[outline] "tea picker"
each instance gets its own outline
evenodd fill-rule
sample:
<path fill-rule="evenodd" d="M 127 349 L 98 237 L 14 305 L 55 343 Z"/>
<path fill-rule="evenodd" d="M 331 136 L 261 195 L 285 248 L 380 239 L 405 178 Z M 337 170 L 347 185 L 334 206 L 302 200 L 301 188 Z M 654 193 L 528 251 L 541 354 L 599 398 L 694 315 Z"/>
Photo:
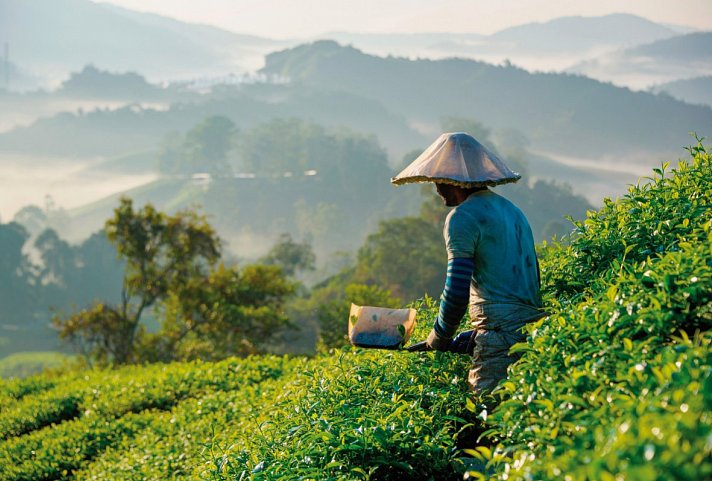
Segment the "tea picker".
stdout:
<path fill-rule="evenodd" d="M 442 135 L 412 163 L 390 181 L 397 185 L 418 182 L 432 182 L 447 206 L 453 207 L 446 219 L 443 233 L 448 257 L 446 282 L 440 299 L 439 312 L 427 340 L 409 347 L 410 351 L 431 350 L 472 353 L 473 365 L 468 379 L 474 391 L 490 390 L 506 375 L 507 367 L 517 359 L 508 352 L 512 344 L 526 340 L 522 330 L 526 323 L 541 319 L 545 314 L 541 308 L 539 271 L 531 229 L 525 216 L 513 203 L 487 188 L 517 181 L 522 177 L 511 170 L 493 153 L 467 133 L 447 133 Z M 454 336 L 468 307 L 474 330 Z"/>

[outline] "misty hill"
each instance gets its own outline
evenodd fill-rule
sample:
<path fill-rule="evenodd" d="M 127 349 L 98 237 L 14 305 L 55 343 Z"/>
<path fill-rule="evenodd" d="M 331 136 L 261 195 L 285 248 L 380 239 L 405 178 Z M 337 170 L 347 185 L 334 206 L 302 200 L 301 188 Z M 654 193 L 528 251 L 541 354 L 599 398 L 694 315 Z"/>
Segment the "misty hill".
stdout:
<path fill-rule="evenodd" d="M 145 99 L 159 98 L 164 96 L 165 90 L 147 82 L 144 77 L 133 72 L 121 73 L 112 73 L 100 70 L 92 65 L 87 65 L 79 72 L 72 73 L 68 79 L 63 82 L 57 93 L 61 95 L 82 98 L 117 99 L 123 99 L 134 101 Z"/>
<path fill-rule="evenodd" d="M 365 52 L 383 56 L 390 54 L 412 58 L 446 58 L 455 56 L 500 63 L 506 59 L 529 70 L 561 70 L 588 58 L 593 58 L 604 53 L 672 37 L 680 33 L 680 29 L 659 24 L 635 15 L 625 14 L 611 14 L 602 16 L 583 17 L 579 16 L 563 17 L 540 23 L 530 23 L 508 28 L 489 35 L 481 35 L 473 33 L 381 34 L 362 34 L 335 32 L 322 35 L 318 39 L 332 39 L 344 44 L 349 44 Z"/>
<path fill-rule="evenodd" d="M 4 93 L 15 88 L 15 84 L 27 86 L 29 88 L 36 88 L 40 85 L 38 79 L 29 74 L 25 71 L 17 66 L 14 62 L 2 60 L 4 61 L 0 61 L 0 92 Z"/>
<path fill-rule="evenodd" d="M 264 53 L 282 44 L 258 37 L 235 34 L 211 27 L 180 22 L 155 15 L 134 12 L 86 0 L 0 0 L 0 42 L 7 42 L 10 47 L 10 54 L 20 68 L 54 80 L 72 70 L 78 70 L 91 63 L 101 68 L 125 71 L 137 71 L 152 78 L 194 77 L 199 75 L 218 74 L 255 68 L 259 64 Z"/>
<path fill-rule="evenodd" d="M 697 32 L 662 40 L 632 48 L 628 50 L 627 54 L 633 56 L 643 56 L 652 57 L 659 61 L 662 60 L 681 63 L 692 62 L 696 62 L 708 64 L 712 61 L 712 31 L 710 32 Z"/>
<path fill-rule="evenodd" d="M 155 149 L 165 135 L 172 131 L 185 131 L 204 117 L 211 115 L 223 115 L 230 118 L 241 130 L 273 118 L 307 118 L 334 128 L 343 127 L 368 134 L 377 134 L 393 155 L 398 159 L 406 151 L 425 143 L 425 138 L 408 125 L 404 117 L 391 113 L 377 100 L 351 93 L 339 93 L 311 88 L 274 85 L 256 85 L 252 86 L 219 88 L 199 101 L 192 97 L 187 97 L 188 101 L 174 103 L 165 109 L 146 108 L 139 105 L 127 105 L 113 110 L 103 109 L 75 112 L 65 112 L 37 120 L 29 126 L 16 128 L 8 132 L 0 133 L 0 151 L 39 155 L 91 157 L 102 156 L 111 157 L 143 150 Z"/>
<path fill-rule="evenodd" d="M 569 71 L 605 81 L 645 88 L 660 83 L 712 74 L 712 32 L 694 32 L 607 54 L 595 59 L 582 62 L 572 67 Z"/>
<path fill-rule="evenodd" d="M 659 85 L 652 88 L 655 93 L 665 92 L 676 98 L 692 104 L 703 104 L 712 107 L 712 76 L 704 76 L 690 79 L 679 80 Z"/>
<path fill-rule="evenodd" d="M 543 23 L 532 23 L 505 29 L 488 37 L 490 44 L 512 51 L 523 50 L 528 52 L 551 53 L 580 53 L 612 47 L 627 47 L 647 43 L 674 36 L 676 32 L 670 28 L 632 14 L 611 14 L 602 16 L 590 17 L 574 16 L 557 18 Z"/>
<path fill-rule="evenodd" d="M 344 47 L 329 41 L 321 41 L 268 55 L 263 73 L 288 76 L 297 85 L 347 92 L 380 101 L 389 110 L 406 116 L 412 125 L 419 125 L 430 138 L 436 134 L 439 119 L 445 116 L 474 118 L 493 128 L 514 128 L 528 136 L 535 148 L 588 157 L 639 152 L 666 152 L 670 145 L 686 145 L 689 141 L 689 131 L 712 127 L 712 109 L 688 105 L 668 97 L 637 92 L 578 76 L 549 73 L 533 73 L 511 66 L 495 66 L 481 62 L 463 59 L 429 60 L 410 60 L 402 58 L 383 58 L 365 54 L 351 47 Z M 432 130 L 425 132 L 427 126 L 432 126 Z"/>

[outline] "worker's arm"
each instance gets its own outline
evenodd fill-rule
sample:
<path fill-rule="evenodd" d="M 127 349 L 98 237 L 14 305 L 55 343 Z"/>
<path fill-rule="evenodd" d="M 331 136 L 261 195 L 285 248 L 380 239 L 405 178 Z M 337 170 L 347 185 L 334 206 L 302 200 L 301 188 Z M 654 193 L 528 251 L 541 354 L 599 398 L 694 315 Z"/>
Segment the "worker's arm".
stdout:
<path fill-rule="evenodd" d="M 474 269 L 474 262 L 472 258 L 456 258 L 449 259 L 445 286 L 441 298 L 439 312 L 433 328 L 426 342 L 433 349 L 443 351 L 448 350 L 451 341 L 457 330 L 469 304 L 470 283 Z"/>

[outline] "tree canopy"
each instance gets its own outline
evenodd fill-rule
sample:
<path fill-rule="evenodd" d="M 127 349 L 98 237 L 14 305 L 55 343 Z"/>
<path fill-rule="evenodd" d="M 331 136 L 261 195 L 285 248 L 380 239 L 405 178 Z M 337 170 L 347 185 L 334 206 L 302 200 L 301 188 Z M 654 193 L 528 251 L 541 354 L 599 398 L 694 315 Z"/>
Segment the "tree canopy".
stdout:
<path fill-rule="evenodd" d="M 103 363 L 125 364 L 149 360 L 165 360 L 201 357 L 216 358 L 254 352 L 268 342 L 287 321 L 280 310 L 284 299 L 293 292 L 293 285 L 285 279 L 280 268 L 247 266 L 242 269 L 220 263 L 220 241 L 213 229 L 204 218 L 193 212 L 181 212 L 171 215 L 159 211 L 149 204 L 136 211 L 130 198 L 122 198 L 111 219 L 106 222 L 107 236 L 125 263 L 120 302 L 116 304 L 100 302 L 67 317 L 56 315 L 54 322 L 62 338 L 70 340 L 88 360 Z M 146 327 L 145 314 L 150 309 L 158 317 L 160 326 L 157 332 L 150 332 Z"/>

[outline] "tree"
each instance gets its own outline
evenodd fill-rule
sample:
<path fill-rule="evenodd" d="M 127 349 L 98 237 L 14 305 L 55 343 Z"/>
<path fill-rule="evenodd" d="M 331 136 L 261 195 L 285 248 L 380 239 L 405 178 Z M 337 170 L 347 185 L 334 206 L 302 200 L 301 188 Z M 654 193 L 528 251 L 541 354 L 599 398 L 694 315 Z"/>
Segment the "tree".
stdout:
<path fill-rule="evenodd" d="M 72 284 L 78 270 L 79 264 L 76 252 L 67 242 L 61 239 L 53 229 L 45 229 L 37 238 L 34 243 L 35 248 L 39 251 L 40 257 L 42 261 L 42 266 L 40 270 L 40 278 L 43 285 L 55 284 L 61 287 L 66 287 Z"/>
<path fill-rule="evenodd" d="M 168 133 L 163 139 L 158 159 L 159 170 L 164 173 L 189 175 L 197 173 L 208 173 L 216 177 L 223 177 L 230 174 L 232 170 L 228 158 L 233 146 L 237 130 L 234 123 L 228 118 L 223 116 L 209 116 L 193 127 L 183 136 L 174 131 Z"/>
<path fill-rule="evenodd" d="M 134 354 L 144 332 L 141 325 L 142 317 L 146 310 L 167 297 L 169 293 L 178 291 L 193 278 L 205 276 L 209 267 L 219 258 L 220 245 L 216 234 L 203 218 L 189 211 L 170 216 L 160 212 L 149 204 L 139 211 L 135 211 L 131 200 L 123 197 L 113 217 L 106 222 L 106 234 L 126 263 L 119 306 L 111 306 L 99 303 L 68 318 L 55 317 L 54 322 L 61 336 L 78 346 L 84 354 L 100 361 L 121 364 L 139 361 Z"/>
<path fill-rule="evenodd" d="M 274 336 L 289 324 L 282 311 L 285 299 L 294 292 L 294 284 L 286 279 L 280 267 L 259 265 L 239 267 L 220 264 L 220 242 L 215 232 L 203 217 L 191 212 L 181 212 L 171 216 L 158 211 L 149 204 L 136 212 L 130 199 L 123 198 L 113 217 L 106 222 L 106 234 L 125 263 L 120 302 L 115 305 L 99 302 L 66 318 L 57 315 L 54 320 L 62 338 L 69 339 L 88 360 L 106 364 L 122 364 L 134 362 L 199 358 L 216 359 L 231 355 L 246 355 L 263 350 Z M 158 316 L 160 327 L 157 332 L 149 332 L 142 320 L 149 308 Z"/>
<path fill-rule="evenodd" d="M 117 255 L 116 249 L 108 239 L 106 231 L 102 230 L 94 233 L 76 248 L 80 264 L 79 277 L 72 287 L 73 294 L 80 302 L 84 303 L 99 299 L 115 304 L 119 302 L 124 269 L 124 262 Z"/>
<path fill-rule="evenodd" d="M 193 278 L 179 291 L 171 292 L 164 306 L 165 314 L 161 331 L 149 336 L 144 348 L 145 358 L 154 360 L 189 359 L 219 359 L 231 356 L 242 356 L 262 352 L 277 335 L 290 325 L 283 311 L 285 299 L 294 292 L 295 284 L 285 278 L 280 267 L 263 265 L 248 265 L 240 269 L 219 264 L 205 279 Z"/>
<path fill-rule="evenodd" d="M 46 212 L 36 205 L 29 205 L 21 208 L 13 217 L 13 221 L 19 223 L 27 230 L 30 235 L 35 235 L 46 229 L 49 223 L 49 220 Z"/>
<path fill-rule="evenodd" d="M 291 235 L 287 233 L 283 233 L 265 256 L 260 259 L 260 262 L 269 265 L 275 265 L 281 267 L 283 271 L 286 275 L 291 277 L 300 271 L 313 271 L 315 267 L 316 258 L 311 246 L 308 242 L 297 243 L 292 239 Z"/>
<path fill-rule="evenodd" d="M 32 293 L 34 281 L 33 267 L 28 257 L 23 252 L 23 247 L 29 236 L 25 228 L 16 222 L 11 222 L 7 224 L 0 224 L 0 320 L 7 322 L 14 322 L 27 321 L 26 317 L 34 314 Z"/>
<path fill-rule="evenodd" d="M 446 255 L 442 237 L 442 232 L 437 226 L 421 218 L 407 217 L 380 222 L 378 230 L 369 235 L 364 244 L 358 251 L 355 280 L 362 283 L 375 284 L 392 292 L 395 296 L 408 301 L 422 297 L 426 293 L 432 296 L 441 292 L 445 275 Z"/>
<path fill-rule="evenodd" d="M 232 148 L 234 136 L 236 132 L 235 124 L 229 118 L 222 116 L 209 116 L 186 133 L 182 153 L 186 167 L 191 173 L 200 172 L 206 172 L 216 176 L 224 176 L 230 172 L 231 168 L 228 162 L 228 153 Z"/>

